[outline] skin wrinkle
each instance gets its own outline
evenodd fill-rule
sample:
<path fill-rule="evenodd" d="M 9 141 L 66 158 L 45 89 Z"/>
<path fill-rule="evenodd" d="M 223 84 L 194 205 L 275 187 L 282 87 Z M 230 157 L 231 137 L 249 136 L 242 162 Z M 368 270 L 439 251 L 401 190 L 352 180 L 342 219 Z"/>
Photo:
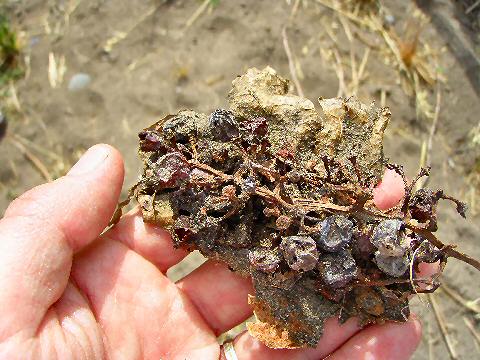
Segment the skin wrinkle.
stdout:
<path fill-rule="evenodd" d="M 83 314 L 84 309 L 80 307 L 77 310 L 72 312 L 70 316 L 68 315 L 63 315 L 61 323 L 63 329 L 64 329 L 72 336 L 79 341 L 80 347 L 85 355 L 85 358 L 91 358 L 86 354 L 91 353 L 96 353 L 92 342 L 88 333 L 83 326 L 83 325 L 79 319 Z M 83 341 L 79 340 L 83 339 Z M 90 349 L 90 351 L 87 350 Z"/>
<path fill-rule="evenodd" d="M 93 351 L 95 356 L 100 355 L 99 353 L 98 344 L 94 339 L 92 339 L 89 333 L 80 319 L 81 316 L 86 315 L 84 316 L 92 315 L 93 320 L 96 320 L 91 313 L 89 314 L 84 314 L 84 312 L 89 310 L 88 308 L 86 309 L 82 307 L 78 309 L 79 315 L 77 312 L 77 316 L 74 318 L 77 320 L 77 324 L 81 329 L 87 338 L 88 344 Z M 95 334 L 99 335 L 99 333 L 97 323 L 94 324 Z M 76 291 L 75 295 L 79 296 L 81 294 L 80 293 L 77 288 L 71 291 Z M 82 300 L 84 300 L 83 298 L 82 296 Z M 86 321 L 90 321 L 89 319 Z M 75 311 L 74 314 L 76 313 Z"/>
<path fill-rule="evenodd" d="M 42 325 L 43 329 L 39 336 L 41 336 L 46 340 L 42 343 L 47 343 L 47 347 L 55 353 L 55 359 L 59 359 L 59 355 L 57 349 L 56 342 L 51 347 L 50 345 L 55 338 L 56 341 L 57 337 L 55 335 L 54 330 L 57 328 L 61 328 L 57 317 L 54 316 L 55 311 L 53 308 L 46 316 Z M 61 335 L 64 343 L 67 344 L 65 333 L 61 330 Z M 45 332 L 53 334 L 51 336 L 42 336 Z M 54 321 L 56 326 L 49 326 Z M 48 356 L 47 359 L 52 357 Z M 42 353 L 43 355 L 43 348 Z"/>
<path fill-rule="evenodd" d="M 17 339 L 10 338 L 6 341 L 2 341 L 0 344 L 0 359 L 11 359 L 11 354 L 7 349 L 11 347 L 13 342 L 15 347 L 16 346 L 23 349 L 27 349 L 27 351 L 24 351 L 23 355 L 30 354 L 38 353 L 38 350 L 34 349 L 39 348 L 40 344 L 36 340 L 35 338 L 31 338 L 21 339 L 21 341 L 18 345 L 18 341 L 14 341 Z M 5 353 L 10 355 L 8 358 L 1 354 Z M 31 355 L 28 359 L 29 358 L 33 358 Z"/>
<path fill-rule="evenodd" d="M 87 359 L 87 352 L 86 352 L 84 347 L 82 346 L 77 334 L 72 333 L 72 331 L 62 326 L 62 334 L 63 332 L 66 339 L 66 343 L 70 345 L 70 348 L 75 348 L 78 350 L 74 353 L 81 352 L 83 355 L 82 359 Z"/>
<path fill-rule="evenodd" d="M 88 308 L 92 313 L 93 318 L 97 321 L 97 328 L 102 340 L 102 347 L 103 351 L 101 350 L 102 354 L 102 358 L 108 354 L 112 352 L 110 343 L 108 340 L 108 336 L 106 335 L 104 327 L 101 320 L 96 312 L 89 294 L 87 291 L 79 291 L 80 288 L 76 281 L 74 276 L 71 276 L 71 280 L 78 291 L 85 300 Z"/>
<path fill-rule="evenodd" d="M 80 291 L 78 286 L 75 282 L 75 280 L 72 276 L 69 281 L 72 288 L 76 295 L 80 297 L 85 303 L 85 309 L 83 310 L 90 311 L 92 317 L 95 322 L 95 331 L 96 335 L 101 336 L 102 341 L 101 342 L 103 346 L 99 346 L 101 343 L 96 342 L 95 351 L 95 355 L 100 355 L 101 358 L 104 358 L 107 347 L 105 343 L 106 337 L 103 331 L 101 324 L 98 320 L 93 311 L 93 307 L 90 301 L 87 296 L 84 292 Z M 96 341 L 93 339 L 93 342 L 89 335 L 89 340 L 91 344 Z M 83 323 L 82 326 L 83 329 Z M 88 331 L 85 332 L 88 333 Z"/>

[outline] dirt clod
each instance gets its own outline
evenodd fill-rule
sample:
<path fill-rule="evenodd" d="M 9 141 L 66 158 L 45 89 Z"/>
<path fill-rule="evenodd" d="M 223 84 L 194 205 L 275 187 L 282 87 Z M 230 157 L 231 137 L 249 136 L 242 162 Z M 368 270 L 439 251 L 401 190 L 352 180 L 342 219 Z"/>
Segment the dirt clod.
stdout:
<path fill-rule="evenodd" d="M 218 109 L 208 116 L 189 111 L 167 116 L 140 133 L 140 156 L 144 165 L 142 176 L 131 192 L 140 203 L 145 221 L 166 227 L 172 235 L 176 246 L 199 250 L 207 257 L 226 262 L 231 269 L 253 279 L 255 294 L 250 300 L 259 322 L 249 326 L 250 331 L 269 346 L 285 348 L 315 346 L 322 335 L 324 320 L 337 315 L 342 322 L 356 315 L 362 324 L 407 320 L 409 313 L 408 296 L 425 290 L 416 283 L 435 285 L 436 279 L 417 279 L 416 269 L 420 261 L 441 261 L 443 270 L 448 255 L 469 260 L 474 267 L 478 262 L 441 243 L 432 233 L 437 228 L 436 205 L 440 199 L 452 200 L 464 216 L 464 205 L 440 191 L 421 190 L 412 194 L 413 184 L 405 183 L 406 193 L 398 207 L 382 212 L 373 204 L 373 191 L 387 167 L 403 174 L 400 166 L 387 163 L 383 156 L 383 133 L 390 117 L 389 109 L 364 105 L 354 98 L 320 99 L 323 117 L 316 110 L 311 101 L 288 93 L 288 82 L 269 67 L 263 70 L 249 69 L 246 74 L 235 79 L 229 96 L 230 110 Z M 408 271 L 410 263 L 414 273 Z"/>

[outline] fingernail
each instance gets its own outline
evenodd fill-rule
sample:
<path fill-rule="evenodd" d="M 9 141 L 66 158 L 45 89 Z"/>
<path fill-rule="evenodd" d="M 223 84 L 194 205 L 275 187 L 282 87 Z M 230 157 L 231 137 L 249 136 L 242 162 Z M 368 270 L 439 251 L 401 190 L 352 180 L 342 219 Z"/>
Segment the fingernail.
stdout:
<path fill-rule="evenodd" d="M 108 149 L 104 146 L 100 145 L 95 145 L 88 150 L 71 169 L 68 173 L 69 176 L 76 176 L 80 175 L 85 174 L 94 170 L 100 166 L 108 157 L 109 153 Z"/>

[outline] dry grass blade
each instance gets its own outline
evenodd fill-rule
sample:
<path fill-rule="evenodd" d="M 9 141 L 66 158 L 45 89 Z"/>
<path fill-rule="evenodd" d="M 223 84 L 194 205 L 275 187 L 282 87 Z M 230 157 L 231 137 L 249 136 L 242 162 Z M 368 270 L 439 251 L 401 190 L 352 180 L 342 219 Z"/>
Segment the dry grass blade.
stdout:
<path fill-rule="evenodd" d="M 358 70 L 358 80 L 361 81 L 364 75 L 366 66 L 368 62 L 368 60 L 370 53 L 371 49 L 367 47 L 366 49 L 363 57 Z"/>
<path fill-rule="evenodd" d="M 115 46 L 122 41 L 127 38 L 130 33 L 141 24 L 148 18 L 158 9 L 158 5 L 152 7 L 143 14 L 128 30 L 123 32 L 121 31 L 117 31 L 114 36 L 108 39 L 103 47 L 103 52 L 110 53 Z"/>
<path fill-rule="evenodd" d="M 480 346 L 480 335 L 477 330 L 476 330 L 474 325 L 467 317 L 463 317 L 463 319 L 467 327 L 470 331 L 477 342 Z"/>
<path fill-rule="evenodd" d="M 329 3 L 323 0 L 316 0 L 317 3 L 332 10 L 341 14 L 350 20 L 358 24 L 366 27 L 371 28 L 371 24 L 370 24 L 366 21 L 360 18 L 354 14 L 347 12 L 341 9 L 337 6 L 331 3 Z"/>
<path fill-rule="evenodd" d="M 65 58 L 62 54 L 57 59 L 54 53 L 50 52 L 49 54 L 48 73 L 48 77 L 51 88 L 55 88 L 62 84 L 64 75 L 66 71 Z"/>
<path fill-rule="evenodd" d="M 291 15 L 290 13 L 289 21 L 292 21 L 296 14 L 298 10 L 299 6 L 301 2 L 301 0 L 296 0 L 292 8 Z"/>
<path fill-rule="evenodd" d="M 432 307 L 443 337 L 447 347 L 450 354 L 450 359 L 458 359 L 458 356 L 453 344 L 452 338 L 449 335 L 445 320 L 444 321 L 443 313 L 441 308 L 437 302 L 434 295 L 430 294 L 427 294 L 428 299 Z"/>
<path fill-rule="evenodd" d="M 431 156 L 433 145 L 433 140 L 438 127 L 438 123 L 440 115 L 441 101 L 441 92 L 440 87 L 437 83 L 436 100 L 436 104 L 435 109 L 434 116 L 430 130 L 428 139 L 426 145 L 425 153 L 424 158 L 424 164 L 421 165 L 421 167 L 431 167 Z M 430 177 L 426 177 L 417 182 L 417 188 L 421 188 L 425 187 L 428 183 Z"/>
<path fill-rule="evenodd" d="M 380 92 L 380 105 L 383 109 L 386 105 L 386 98 L 387 94 L 385 89 L 383 87 Z"/>
<path fill-rule="evenodd" d="M 480 0 L 478 0 L 470 6 L 465 12 L 466 15 L 467 13 L 467 15 L 473 11 L 474 9 L 480 5 Z"/>
<path fill-rule="evenodd" d="M 286 27 L 282 27 L 282 34 L 283 44 L 286 55 L 288 59 L 289 69 L 290 72 L 298 95 L 302 97 L 304 97 L 304 93 L 297 75 L 297 73 L 293 56 L 289 46 L 288 38 L 287 34 Z"/>
<path fill-rule="evenodd" d="M 33 154 L 22 144 L 16 140 L 12 138 L 10 138 L 10 140 L 13 144 L 33 165 L 36 170 L 39 171 L 46 181 L 51 182 L 53 179 L 46 167 L 41 161 L 40 159 Z"/>
<path fill-rule="evenodd" d="M 428 350 L 429 358 L 430 360 L 434 358 L 433 355 L 433 345 L 434 341 L 432 337 L 432 328 L 430 320 L 427 325 L 427 329 L 428 339 L 427 344 L 428 342 Z"/>
<path fill-rule="evenodd" d="M 339 88 L 337 93 L 337 97 L 341 97 L 345 95 L 346 95 L 347 91 L 346 89 L 344 72 L 342 63 L 340 55 L 337 49 L 334 49 L 333 51 L 336 63 L 335 66 L 335 71 L 337 75 L 339 82 Z"/>
<path fill-rule="evenodd" d="M 63 161 L 63 157 L 59 155 L 55 152 L 50 150 L 47 148 L 40 145 L 39 144 L 29 140 L 28 139 L 17 134 L 13 134 L 13 138 L 17 141 L 19 142 L 26 148 L 27 146 L 33 149 L 38 153 L 48 157 L 49 158 L 53 161 Z"/>
<path fill-rule="evenodd" d="M 204 1 L 196 10 L 185 23 L 185 29 L 188 29 L 203 13 L 207 8 L 210 3 L 211 0 L 204 0 Z"/>
<path fill-rule="evenodd" d="M 442 290 L 452 299 L 463 307 L 472 312 L 475 314 L 480 314 L 480 306 L 474 302 L 464 299 L 459 293 L 449 286 L 444 282 L 442 285 Z"/>

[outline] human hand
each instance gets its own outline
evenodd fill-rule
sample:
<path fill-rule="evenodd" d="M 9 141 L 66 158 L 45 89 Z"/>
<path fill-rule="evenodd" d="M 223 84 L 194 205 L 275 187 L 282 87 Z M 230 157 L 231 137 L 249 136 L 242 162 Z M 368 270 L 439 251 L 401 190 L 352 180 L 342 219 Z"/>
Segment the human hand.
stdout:
<path fill-rule="evenodd" d="M 174 249 L 168 232 L 144 223 L 138 211 L 125 215 L 115 227 L 101 235 L 116 206 L 123 182 L 124 170 L 120 154 L 110 146 L 98 145 L 90 149 L 65 177 L 30 190 L 11 204 L 0 224 L 0 359 L 217 359 L 225 357 L 215 337 L 251 316 L 251 310 L 246 295 L 253 292 L 251 281 L 229 271 L 225 265 L 209 260 L 177 283 L 172 282 L 164 275 L 168 269 L 183 259 L 187 254 L 184 250 Z M 413 316 L 407 323 L 375 325 L 360 330 L 353 318 L 340 326 L 335 318 L 326 322 L 325 333 L 316 349 L 282 350 L 269 349 L 245 332 L 233 341 L 238 360 L 255 359 L 320 359 L 330 355 L 330 359 L 408 359 L 420 341 L 420 324 Z M 403 186 L 398 177 L 388 171 L 382 183 L 376 190 L 374 202 L 381 208 L 388 208 L 402 197 Z"/>

